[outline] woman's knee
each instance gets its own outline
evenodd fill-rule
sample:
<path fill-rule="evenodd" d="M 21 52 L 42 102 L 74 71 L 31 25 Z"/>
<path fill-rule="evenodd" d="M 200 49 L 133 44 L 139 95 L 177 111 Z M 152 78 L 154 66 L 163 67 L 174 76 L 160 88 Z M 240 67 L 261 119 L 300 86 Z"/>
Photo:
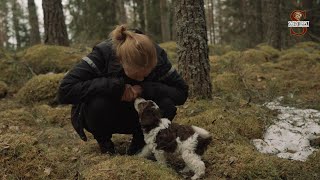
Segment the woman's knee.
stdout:
<path fill-rule="evenodd" d="M 173 101 L 169 98 L 164 98 L 159 100 L 158 100 L 157 104 L 161 110 L 162 111 L 162 115 L 164 118 L 168 118 L 169 120 L 173 120 L 174 116 L 175 117 L 177 109 Z"/>
<path fill-rule="evenodd" d="M 114 118 L 112 106 L 112 102 L 108 101 L 105 97 L 94 97 L 90 99 L 85 103 L 83 114 L 84 112 L 84 117 L 86 126 L 88 131 L 93 132 L 91 133 L 101 134 L 107 131 L 107 128 L 109 125 L 108 121 Z"/>

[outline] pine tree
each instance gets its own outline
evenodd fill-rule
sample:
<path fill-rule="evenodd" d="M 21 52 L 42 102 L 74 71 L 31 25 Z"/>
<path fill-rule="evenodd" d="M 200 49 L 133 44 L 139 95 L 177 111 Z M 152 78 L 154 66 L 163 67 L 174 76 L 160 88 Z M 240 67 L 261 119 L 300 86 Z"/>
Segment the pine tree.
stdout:
<path fill-rule="evenodd" d="M 56 45 L 69 46 L 69 42 L 68 37 L 63 10 L 61 0 L 43 0 L 42 3 L 44 18 L 45 35 L 45 39 L 44 40 L 45 44 L 52 44 Z"/>
<path fill-rule="evenodd" d="M 21 38 L 22 38 L 20 34 L 21 32 L 20 21 L 21 13 L 21 9 L 20 5 L 16 0 L 12 0 L 11 3 L 12 18 L 14 33 L 16 41 L 16 46 L 18 49 L 21 48 Z"/>
<path fill-rule="evenodd" d="M 0 48 L 2 48 L 8 46 L 8 20 L 7 22 L 8 14 L 8 4 L 7 0 L 0 0 Z"/>
<path fill-rule="evenodd" d="M 149 31 L 149 25 L 148 21 L 149 23 L 148 16 L 149 1 L 150 0 L 143 0 L 143 4 L 144 10 L 143 8 L 144 22 L 144 31 L 147 32 Z"/>
<path fill-rule="evenodd" d="M 94 44 L 107 38 L 109 33 L 114 29 L 115 25 L 119 24 L 119 18 L 121 18 L 116 15 L 120 12 L 115 8 L 118 1 L 111 0 L 107 0 L 103 3 L 99 0 L 69 0 L 69 4 L 67 6 L 68 9 L 72 18 L 72 19 L 69 25 L 71 40 L 75 42 L 81 42 L 90 43 Z"/>
<path fill-rule="evenodd" d="M 281 27 L 280 4 L 280 0 L 270 0 L 267 4 L 267 11 L 269 16 L 267 26 L 267 31 L 266 35 L 268 38 L 269 39 L 267 41 L 269 45 L 275 47 L 273 48 L 281 49 Z"/>
<path fill-rule="evenodd" d="M 115 9 L 116 7 L 116 17 L 118 24 L 126 24 L 127 22 L 127 17 L 125 8 L 125 4 L 124 0 L 117 0 L 115 4 L 116 5 Z"/>
<path fill-rule="evenodd" d="M 179 70 L 189 86 L 189 93 L 190 97 L 203 98 L 212 98 L 212 88 L 210 76 L 210 67 L 208 57 L 207 31 L 206 26 L 204 6 L 204 0 L 198 0 L 196 1 L 192 0 L 176 0 L 176 17 L 177 33 L 178 55 L 178 66 Z"/>
<path fill-rule="evenodd" d="M 28 5 L 29 19 L 29 23 L 31 27 L 30 34 L 30 44 L 32 45 L 36 44 L 41 43 L 39 28 L 39 25 L 37 11 L 36 11 L 37 9 L 34 0 L 28 0 Z"/>
<path fill-rule="evenodd" d="M 167 0 L 160 0 L 161 22 L 161 28 L 162 38 L 162 42 L 169 41 L 171 39 L 170 36 L 169 20 L 169 16 L 168 16 L 169 14 L 167 4 Z"/>

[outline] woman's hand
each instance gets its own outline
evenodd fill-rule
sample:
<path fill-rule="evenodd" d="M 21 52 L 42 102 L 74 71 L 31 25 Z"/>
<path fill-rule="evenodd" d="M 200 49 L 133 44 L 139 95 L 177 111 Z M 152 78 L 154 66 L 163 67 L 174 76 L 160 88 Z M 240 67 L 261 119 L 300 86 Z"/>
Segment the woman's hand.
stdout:
<path fill-rule="evenodd" d="M 134 99 L 135 99 L 141 95 L 142 91 L 142 87 L 139 85 L 135 85 L 131 87 L 133 88 L 132 89 L 134 93 L 135 97 Z"/>
<path fill-rule="evenodd" d="M 141 86 L 137 85 L 132 86 L 128 84 L 125 85 L 125 90 L 122 96 L 121 101 L 123 101 L 130 102 L 134 100 L 141 95 L 142 91 L 142 90 Z"/>

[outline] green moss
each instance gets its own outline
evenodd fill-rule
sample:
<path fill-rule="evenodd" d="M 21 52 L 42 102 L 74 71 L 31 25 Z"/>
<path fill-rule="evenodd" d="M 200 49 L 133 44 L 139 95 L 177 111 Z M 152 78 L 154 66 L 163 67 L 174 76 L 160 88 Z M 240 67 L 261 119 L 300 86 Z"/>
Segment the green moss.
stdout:
<path fill-rule="evenodd" d="M 212 66 L 213 100 L 188 100 L 185 105 L 178 107 L 178 113 L 174 121 L 181 124 L 195 125 L 207 129 L 213 137 L 213 141 L 202 158 L 206 165 L 206 173 L 204 179 L 320 179 L 320 151 L 313 153 L 306 162 L 292 161 L 278 158 L 274 156 L 258 152 L 251 143 L 252 139 L 261 138 L 266 127 L 273 123 L 277 112 L 266 109 L 260 105 L 280 95 L 284 96 L 283 102 L 288 105 L 296 107 L 319 109 L 320 95 L 320 64 L 318 60 L 320 56 L 316 46 L 311 45 L 306 48 L 293 48 L 280 52 L 280 57 L 276 57 L 278 51 L 267 46 L 259 45 L 256 49 L 243 52 L 231 51 L 221 56 L 211 56 L 210 61 Z M 69 122 L 70 114 L 69 115 L 70 106 L 54 108 L 42 103 L 52 102 L 62 74 L 48 74 L 33 77 L 17 95 L 17 99 L 27 104 L 17 104 L 14 97 L 8 97 L 0 100 L 0 146 L 0 176 L 9 179 L 135 179 L 183 179 L 183 175 L 179 175 L 175 172 L 184 166 L 182 161 L 175 155 L 169 155 L 169 167 L 163 167 L 154 162 L 142 158 L 119 155 L 112 156 L 100 154 L 99 147 L 91 134 L 87 133 L 89 141 L 85 143 L 76 135 Z M 124 154 L 130 142 L 131 135 L 118 135 L 113 137 L 118 153 Z M 22 108 L 23 105 L 28 105 L 33 104 L 31 108 Z"/>
<path fill-rule="evenodd" d="M 26 104 L 30 104 L 39 102 L 44 103 L 53 103 L 55 100 L 58 88 L 61 80 L 64 76 L 63 72 L 60 74 L 49 74 L 36 76 L 31 79 L 26 83 L 24 87 L 20 89 L 17 95 L 18 100 L 23 103 Z"/>
<path fill-rule="evenodd" d="M 39 164 L 35 164 L 29 163 L 39 154 L 36 147 L 33 146 L 38 142 L 36 138 L 27 134 L 8 134 L 0 135 L 0 143 L 1 141 L 0 147 L 1 151 L 0 152 L 0 161 L 2 165 L 3 171 L 0 172 L 1 177 L 5 177 L 9 179 L 13 179 L 32 178 L 36 174 L 38 170 Z"/>
<path fill-rule="evenodd" d="M 257 48 L 262 51 L 266 53 L 268 61 L 269 60 L 271 60 L 279 57 L 280 55 L 280 51 L 270 46 L 266 45 L 258 45 Z"/>
<path fill-rule="evenodd" d="M 307 51 L 316 50 L 320 50 L 320 43 L 315 42 L 311 41 L 307 41 L 309 42 L 301 42 L 294 45 L 294 48 L 298 49 L 302 49 Z"/>
<path fill-rule="evenodd" d="M 278 61 L 282 64 L 281 65 L 288 68 L 295 68 L 293 69 L 300 68 L 310 68 L 315 65 L 316 65 L 317 62 L 313 56 L 310 56 L 310 53 L 307 52 L 303 50 L 297 50 L 291 49 L 283 52 Z M 319 55 L 320 57 L 320 54 Z"/>
<path fill-rule="evenodd" d="M 172 41 L 168 41 L 170 42 L 167 42 L 159 44 L 161 48 L 162 47 L 165 50 L 167 54 L 169 59 L 173 64 L 177 64 L 177 46 L 176 42 Z"/>
<path fill-rule="evenodd" d="M 40 104 L 42 105 L 37 105 L 32 108 L 32 111 L 37 118 L 38 121 L 45 124 L 54 125 L 65 126 L 65 125 L 70 123 L 70 116 L 71 106 L 66 106 L 50 107 L 49 105 L 45 104 Z"/>
<path fill-rule="evenodd" d="M 24 108 L 12 108 L 14 109 L 9 109 L 5 111 L 1 111 L 0 114 L 0 120 L 1 118 L 0 125 L 0 135 L 5 133 L 10 134 L 14 134 L 27 133 L 29 134 L 34 133 L 34 129 L 35 121 L 36 121 L 34 116 Z"/>
<path fill-rule="evenodd" d="M 240 61 L 244 63 L 253 63 L 257 64 L 267 62 L 268 58 L 268 54 L 265 52 L 261 50 L 251 49 L 244 51 L 241 56 Z"/>
<path fill-rule="evenodd" d="M 228 45 L 209 45 L 209 55 L 223 55 L 229 52 L 234 50 L 234 48 L 232 46 Z"/>
<path fill-rule="evenodd" d="M 261 153 L 256 150 L 250 141 L 253 139 L 262 137 L 264 132 L 264 128 L 270 125 L 275 117 L 276 113 L 251 103 L 239 103 L 229 102 L 224 99 L 216 98 L 211 101 L 205 101 L 189 102 L 179 109 L 180 114 L 176 121 L 182 124 L 186 124 L 195 125 L 206 129 L 213 135 L 213 140 L 203 158 L 206 162 L 207 169 L 205 179 L 296 179 L 316 179 L 319 166 L 318 162 L 320 153 L 316 153 L 306 162 L 291 161 L 279 158 L 275 156 Z M 206 110 L 194 116 L 190 117 L 187 113 L 200 107 L 206 107 Z"/>
<path fill-rule="evenodd" d="M 181 179 L 177 175 L 172 169 L 165 167 L 161 166 L 154 162 L 149 161 L 145 159 L 136 157 L 116 156 L 105 161 L 88 168 L 82 172 L 83 178 L 92 180 L 97 179 L 117 179 L 121 180 L 132 179 L 141 179 L 152 180 L 157 179 L 172 180 Z"/>
<path fill-rule="evenodd" d="M 211 63 L 212 67 L 212 73 L 222 73 L 226 71 L 233 72 L 237 69 L 239 68 L 239 60 L 241 56 L 241 53 L 238 51 L 230 51 L 224 55 L 216 57 L 217 58 L 212 59 Z"/>
<path fill-rule="evenodd" d="M 60 46 L 46 45 L 36 45 L 29 48 L 22 52 L 21 53 L 20 57 L 21 61 L 25 63 L 37 74 L 44 74 L 50 72 L 64 72 L 68 70 L 75 64 L 80 61 L 82 57 L 86 55 L 82 51 L 75 49 L 67 47 Z"/>
<path fill-rule="evenodd" d="M 10 60 L 13 59 L 10 53 L 4 49 L 2 48 L 0 48 L 0 59 Z"/>
<path fill-rule="evenodd" d="M 237 74 L 231 73 L 224 73 L 216 76 L 213 80 L 213 85 L 214 89 L 218 91 L 229 92 L 229 93 L 234 91 L 235 90 L 239 90 L 237 89 L 243 88 L 242 85 L 241 80 Z"/>
<path fill-rule="evenodd" d="M 22 87 L 25 82 L 32 77 L 32 74 L 30 70 L 24 65 L 20 62 L 12 59 L 0 59 L 0 81 L 4 81 L 6 83 L 10 86 L 10 91 L 16 92 L 20 87 Z"/>

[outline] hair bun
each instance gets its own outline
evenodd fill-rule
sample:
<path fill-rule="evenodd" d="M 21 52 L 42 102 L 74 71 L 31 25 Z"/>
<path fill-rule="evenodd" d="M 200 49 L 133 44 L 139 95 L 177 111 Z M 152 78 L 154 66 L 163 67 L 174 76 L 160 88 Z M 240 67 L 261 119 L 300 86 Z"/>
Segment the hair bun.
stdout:
<path fill-rule="evenodd" d="M 126 36 L 126 31 L 127 29 L 125 25 L 120 25 L 119 27 L 118 25 L 114 32 L 114 38 L 119 41 L 123 41 L 125 40 L 127 35 Z"/>

